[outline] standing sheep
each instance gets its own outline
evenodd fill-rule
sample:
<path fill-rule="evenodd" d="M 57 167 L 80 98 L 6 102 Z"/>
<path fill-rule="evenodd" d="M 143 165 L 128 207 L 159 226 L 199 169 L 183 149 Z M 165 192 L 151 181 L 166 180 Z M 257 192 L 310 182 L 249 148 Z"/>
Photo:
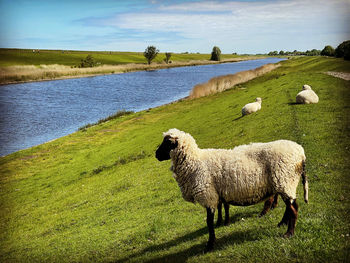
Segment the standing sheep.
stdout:
<path fill-rule="evenodd" d="M 156 151 L 156 158 L 160 161 L 172 159 L 172 165 L 171 169 L 182 193 L 183 198 L 187 201 L 195 203 L 197 202 L 207 210 L 207 224 L 209 232 L 209 239 L 205 250 L 213 250 L 215 240 L 214 219 L 214 214 L 220 200 L 233 205 L 246 206 L 255 204 L 276 194 L 280 194 L 286 205 L 284 216 L 278 226 L 288 224 L 288 229 L 284 237 L 293 236 L 298 213 L 298 206 L 296 202 L 296 188 L 302 175 L 304 188 L 304 200 L 308 203 L 308 184 L 304 169 L 306 159 L 303 148 L 293 141 L 282 140 L 266 143 L 254 143 L 247 145 L 242 145 L 230 150 L 222 149 L 200 149 L 191 135 L 176 129 L 171 129 L 163 134 L 164 138 L 162 143 Z"/>
<path fill-rule="evenodd" d="M 303 90 L 297 94 L 296 98 L 296 102 L 300 104 L 309 104 L 318 103 L 319 99 L 317 95 L 311 88 L 309 85 L 305 84 L 304 86 L 303 84 Z"/>
<path fill-rule="evenodd" d="M 256 97 L 256 102 L 246 104 L 242 109 L 242 116 L 253 113 L 261 109 L 262 100 L 259 96 L 257 99 Z"/>

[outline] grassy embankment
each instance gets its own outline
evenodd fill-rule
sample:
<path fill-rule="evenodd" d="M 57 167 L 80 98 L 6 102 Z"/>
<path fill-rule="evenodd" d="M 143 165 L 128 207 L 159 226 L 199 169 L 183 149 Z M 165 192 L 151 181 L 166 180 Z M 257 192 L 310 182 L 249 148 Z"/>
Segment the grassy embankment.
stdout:
<path fill-rule="evenodd" d="M 350 177 L 349 82 L 323 74 L 324 71 L 349 71 L 349 63 L 340 59 L 315 57 L 295 59 L 282 62 L 282 66 L 267 74 L 225 92 L 191 100 L 187 100 L 141 112 L 127 115 L 70 135 L 49 143 L 13 154 L 0 159 L 1 186 L 0 197 L 0 262 L 9 262 L 167 262 L 345 262 L 349 260 L 349 216 Z M 291 139 L 303 145 L 307 158 L 307 173 L 309 177 L 309 204 L 302 203 L 302 186 L 298 187 L 299 203 L 299 217 L 296 228 L 296 235 L 290 239 L 281 238 L 287 228 L 276 228 L 284 212 L 284 204 L 280 203 L 278 207 L 263 218 L 257 218 L 263 204 L 246 207 L 231 207 L 231 226 L 216 229 L 217 241 L 215 251 L 203 255 L 203 250 L 208 237 L 205 218 L 206 214 L 202 207 L 185 202 L 169 170 L 170 161 L 158 162 L 154 156 L 154 151 L 162 139 L 162 132 L 174 127 L 190 132 L 196 139 L 200 147 L 219 147 L 228 148 L 251 142 L 265 142 L 278 139 Z M 305 83 L 311 85 L 320 97 L 320 103 L 313 105 L 292 105 L 296 95 Z M 253 100 L 258 96 L 263 98 L 262 111 L 239 119 L 242 105 Z"/>
<path fill-rule="evenodd" d="M 147 70 L 187 65 L 193 65 L 217 63 L 209 60 L 211 54 L 178 54 L 174 53 L 171 57 L 172 64 L 167 64 L 163 61 L 165 57 L 164 53 L 160 53 L 153 61 L 151 65 L 147 65 L 146 60 L 141 52 L 112 52 L 80 51 L 42 50 L 38 52 L 33 52 L 33 50 L 13 49 L 0 49 L 0 84 L 29 81 L 47 80 L 60 78 L 77 77 L 100 74 L 120 73 L 139 70 Z M 88 54 L 92 55 L 95 60 L 100 64 L 97 67 L 89 68 L 75 68 Z M 258 58 L 263 56 L 247 56 L 227 54 L 222 54 L 222 61 L 237 61 Z"/>

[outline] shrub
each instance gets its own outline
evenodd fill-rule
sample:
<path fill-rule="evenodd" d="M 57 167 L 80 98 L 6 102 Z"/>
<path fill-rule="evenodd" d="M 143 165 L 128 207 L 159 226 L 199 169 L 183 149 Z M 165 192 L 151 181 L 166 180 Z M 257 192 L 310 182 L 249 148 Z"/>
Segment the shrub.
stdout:
<path fill-rule="evenodd" d="M 98 64 L 97 63 L 91 55 L 89 55 L 84 59 L 82 59 L 80 64 L 78 66 L 79 68 L 94 67 Z"/>
<path fill-rule="evenodd" d="M 165 55 L 166 56 L 165 60 L 166 64 L 168 64 L 170 60 L 172 53 L 168 52 L 166 52 Z"/>
<path fill-rule="evenodd" d="M 210 60 L 215 61 L 220 61 L 221 59 L 221 51 L 219 47 L 215 46 L 214 46 L 212 51 Z"/>
<path fill-rule="evenodd" d="M 335 56 L 339 58 L 342 57 L 344 57 L 345 60 L 350 60 L 350 40 L 349 40 L 342 42 L 335 50 Z"/>

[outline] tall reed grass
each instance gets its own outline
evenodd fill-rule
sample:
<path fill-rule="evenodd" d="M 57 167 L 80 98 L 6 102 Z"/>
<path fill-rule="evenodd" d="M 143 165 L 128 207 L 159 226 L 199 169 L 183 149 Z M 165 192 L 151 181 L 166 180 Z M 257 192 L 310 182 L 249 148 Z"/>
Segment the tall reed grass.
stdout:
<path fill-rule="evenodd" d="M 145 68 L 145 65 L 136 64 L 118 65 L 104 65 L 96 67 L 86 68 L 76 68 L 63 65 L 54 64 L 50 65 L 44 65 L 36 66 L 32 65 L 14 66 L 4 67 L 0 68 L 0 84 L 19 82 L 33 81 L 48 80 L 60 78 L 80 77 L 99 74 L 103 74 L 118 73 L 127 72 L 131 70 L 140 70 Z"/>
<path fill-rule="evenodd" d="M 267 64 L 255 69 L 239 72 L 238 73 L 215 77 L 211 79 L 206 83 L 198 84 L 194 87 L 190 93 L 189 97 L 190 99 L 197 98 L 224 91 L 235 86 L 235 85 L 243 83 L 253 79 L 273 70 L 280 66 L 280 64 Z"/>

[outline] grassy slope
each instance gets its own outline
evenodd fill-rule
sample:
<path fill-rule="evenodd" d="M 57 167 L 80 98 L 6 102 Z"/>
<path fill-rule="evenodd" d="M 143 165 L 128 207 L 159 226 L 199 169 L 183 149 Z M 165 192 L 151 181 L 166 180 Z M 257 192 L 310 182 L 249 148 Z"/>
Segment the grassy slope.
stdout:
<path fill-rule="evenodd" d="M 0 262 L 33 261 L 64 262 L 119 262 L 130 261 L 227 262 L 232 260 L 250 262 L 343 262 L 349 260 L 349 187 L 350 183 L 349 132 L 350 101 L 349 82 L 319 73 L 328 70 L 349 71 L 349 62 L 328 58 L 303 58 L 284 62 L 283 67 L 229 91 L 191 101 L 184 101 L 119 118 L 40 146 L 13 154 L 0 159 L 1 187 Z M 301 185 L 298 190 L 300 211 L 295 236 L 289 240 L 281 237 L 286 229 L 276 227 L 284 212 L 283 202 L 273 211 L 263 218 L 256 217 L 262 208 L 262 204 L 246 207 L 231 207 L 232 225 L 216 229 L 217 243 L 215 252 L 202 254 L 208 236 L 205 219 L 205 211 L 202 207 L 185 202 L 169 170 L 170 162 L 158 162 L 154 157 L 154 151 L 162 139 L 161 133 L 173 126 L 191 133 L 196 139 L 200 147 L 219 147 L 228 148 L 255 141 L 264 142 L 279 139 L 290 139 L 302 144 L 306 150 L 310 192 L 309 205 L 303 204 Z M 305 82 L 313 86 L 321 99 L 317 105 L 290 105 Z M 258 96 L 263 98 L 263 108 L 258 113 L 239 119 L 241 106 Z"/>
<path fill-rule="evenodd" d="M 33 50 L 13 49 L 0 49 L 0 67 L 18 65 L 29 65 L 52 64 L 58 64 L 70 66 L 78 65 L 82 59 L 86 58 L 87 54 L 91 54 L 96 61 L 108 65 L 120 64 L 135 63 L 146 63 L 146 59 L 144 57 L 142 52 L 108 52 L 86 51 L 65 51 L 64 53 L 60 50 L 42 50 L 38 53 L 33 53 Z M 176 61 L 203 60 L 210 60 L 210 54 L 178 54 L 174 53 L 171 58 L 171 60 Z M 154 62 L 162 62 L 165 57 L 164 53 L 160 53 L 155 59 Z M 242 56 L 235 55 L 223 54 L 221 59 L 227 59 L 240 57 Z"/>

